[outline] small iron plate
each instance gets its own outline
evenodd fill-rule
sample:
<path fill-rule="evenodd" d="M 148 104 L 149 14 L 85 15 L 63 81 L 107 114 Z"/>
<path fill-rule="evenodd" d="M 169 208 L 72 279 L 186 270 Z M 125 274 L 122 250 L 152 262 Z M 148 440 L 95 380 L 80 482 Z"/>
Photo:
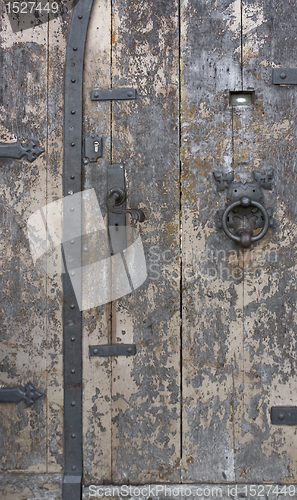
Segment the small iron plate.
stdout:
<path fill-rule="evenodd" d="M 136 354 L 136 345 L 132 344 L 110 344 L 108 345 L 89 346 L 89 350 L 90 356 L 97 356 L 101 357 L 114 356 L 131 356 Z"/>
<path fill-rule="evenodd" d="M 276 68 L 274 69 L 273 70 L 273 84 L 278 85 L 292 85 L 297 84 L 297 68 Z"/>
<path fill-rule="evenodd" d="M 297 407 L 295 406 L 279 406 L 277 407 L 272 407 L 271 410 L 271 423 L 277 425 L 287 425 L 291 426 L 296 425 L 297 427 Z"/>

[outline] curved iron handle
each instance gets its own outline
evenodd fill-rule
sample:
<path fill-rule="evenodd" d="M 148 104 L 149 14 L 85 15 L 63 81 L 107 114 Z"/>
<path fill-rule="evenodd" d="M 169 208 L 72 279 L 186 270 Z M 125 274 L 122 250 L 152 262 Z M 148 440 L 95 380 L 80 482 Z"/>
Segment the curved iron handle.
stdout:
<path fill-rule="evenodd" d="M 106 203 L 107 209 L 111 212 L 115 214 L 120 214 L 129 213 L 135 221 L 144 222 L 145 218 L 144 212 L 140 209 L 135 208 L 125 209 L 119 207 L 124 202 L 126 198 L 125 193 L 121 188 L 113 188 L 110 192 L 107 199 Z"/>
<path fill-rule="evenodd" d="M 242 197 L 241 199 L 230 204 L 225 210 L 222 216 L 222 227 L 226 235 L 231 239 L 236 242 L 241 244 L 244 248 L 248 248 L 252 243 L 258 241 L 263 238 L 267 231 L 268 231 L 270 219 L 266 209 L 258 202 L 251 199 L 247 197 Z M 251 205 L 259 209 L 262 213 L 264 217 L 264 226 L 258 235 L 252 237 L 252 232 L 248 230 L 243 230 L 239 236 L 235 235 L 228 229 L 227 224 L 227 219 L 230 212 L 235 208 L 240 206 L 244 207 L 248 207 Z"/>

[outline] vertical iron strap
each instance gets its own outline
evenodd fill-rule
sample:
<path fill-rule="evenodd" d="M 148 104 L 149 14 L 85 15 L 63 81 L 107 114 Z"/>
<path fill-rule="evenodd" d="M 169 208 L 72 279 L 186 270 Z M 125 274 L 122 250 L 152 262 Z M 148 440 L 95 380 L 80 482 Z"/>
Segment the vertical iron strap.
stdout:
<path fill-rule="evenodd" d="M 64 369 L 64 441 L 65 469 L 63 483 L 63 500 L 81 500 L 83 455 L 82 450 L 82 315 L 77 302 L 69 275 L 66 271 L 63 275 L 63 347 Z M 64 149 L 63 172 L 63 193 L 65 197 L 82 191 L 82 126 L 83 70 L 84 52 L 88 26 L 93 0 L 79 0 L 73 9 L 72 17 L 69 30 L 66 53 L 64 99 Z M 76 213 L 76 222 L 81 223 L 81 212 Z"/>

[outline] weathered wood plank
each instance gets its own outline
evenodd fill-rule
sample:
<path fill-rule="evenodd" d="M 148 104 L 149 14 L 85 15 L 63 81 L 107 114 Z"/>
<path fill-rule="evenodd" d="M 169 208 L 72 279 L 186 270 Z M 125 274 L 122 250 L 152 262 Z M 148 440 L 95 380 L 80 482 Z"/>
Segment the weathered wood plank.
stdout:
<path fill-rule="evenodd" d="M 3 257 L 2 267 L 3 271 L 1 290 L 2 316 L 1 383 L 5 385 L 24 385 L 29 381 L 46 392 L 47 385 L 45 352 L 46 346 L 46 276 L 36 272 L 31 256 L 27 234 L 26 222 L 30 214 L 46 203 L 46 162 L 43 154 L 32 164 L 21 160 L 1 159 L 1 209 Z M 2 11 L 1 26 L 1 53 L 2 67 L 0 115 L 1 119 L 1 141 L 22 140 L 34 138 L 44 145 L 46 126 L 47 52 L 47 26 L 43 24 L 40 28 L 13 35 L 6 13 Z M 46 472 L 47 460 L 46 452 L 47 440 L 47 406 L 45 397 L 37 401 L 32 408 L 26 408 L 23 402 L 17 404 L 2 404 L 0 409 L 2 434 L 1 441 L 1 467 L 5 470 L 28 470 L 38 472 Z"/>
<path fill-rule="evenodd" d="M 100 480 L 111 480 L 111 358 L 89 358 L 89 345 L 109 344 L 111 341 L 110 304 L 104 304 L 84 311 L 83 360 L 84 402 L 84 473 L 86 482 L 92 482 Z M 84 189 L 94 188 L 105 222 L 107 221 L 105 202 L 107 191 L 107 166 L 110 162 L 110 135 L 111 119 L 109 102 L 91 102 L 90 97 L 90 90 L 96 88 L 110 88 L 110 69 L 111 61 L 110 57 L 111 37 L 111 1 L 103 2 L 94 0 L 88 31 L 85 54 L 84 85 L 84 119 L 83 130 L 85 135 L 96 134 L 104 139 L 103 156 L 95 163 L 90 163 L 84 167 Z M 107 289 L 111 286 L 108 265 L 103 279 L 99 269 L 91 272 L 83 271 L 83 285 L 86 294 L 95 285 Z M 107 238 L 102 242 L 102 235 L 98 241 L 98 234 L 94 234 L 94 241 L 108 255 L 108 243 Z M 90 213 L 89 225 L 92 216 Z"/>
<path fill-rule="evenodd" d="M 137 91 L 137 101 L 112 103 L 112 159 L 114 163 L 121 161 L 125 163 L 127 187 L 127 205 L 143 208 L 147 219 L 139 228 L 148 264 L 148 278 L 140 288 L 115 302 L 112 315 L 113 331 L 113 342 L 136 343 L 137 353 L 135 357 L 114 359 L 112 367 L 112 477 L 115 482 L 179 481 L 180 475 L 180 351 L 179 198 L 179 181 L 178 78 L 179 72 L 178 5 L 177 1 L 117 0 L 113 3 L 112 87 L 134 87 Z M 138 273 L 136 253 L 134 259 L 134 273 Z M 138 227 L 127 218 L 127 224 L 132 227 Z"/>
<path fill-rule="evenodd" d="M 236 388 L 234 380 L 242 350 L 242 311 L 243 301 L 242 264 L 234 243 L 215 227 L 216 211 L 225 207 L 225 193 L 217 194 L 212 172 L 216 170 L 227 173 L 234 165 L 234 155 L 232 139 L 232 110 L 229 104 L 229 90 L 241 90 L 241 67 L 240 63 L 241 29 L 240 1 L 206 2 L 187 1 L 181 4 L 181 156 L 182 162 L 181 197 L 183 238 L 183 422 L 183 481 L 234 481 L 234 457 L 233 414 L 237 403 Z"/>
<path fill-rule="evenodd" d="M 294 367 L 296 363 L 296 349 L 294 337 L 296 317 L 295 297 L 297 288 L 295 263 L 296 231 L 295 217 L 296 211 L 296 197 L 294 192 L 295 178 L 294 166 L 296 162 L 296 105 L 294 88 L 274 86 L 272 82 L 272 70 L 274 66 L 288 67 L 296 65 L 296 42 L 286 35 L 295 31 L 297 25 L 296 2 L 281 4 L 271 0 L 252 2 L 244 0 L 243 5 L 243 84 L 245 89 L 250 88 L 255 90 L 255 104 L 249 109 L 238 111 L 234 129 L 234 137 L 238 158 L 246 175 L 254 168 L 275 168 L 275 178 L 273 194 L 265 193 L 266 205 L 275 207 L 275 216 L 279 223 L 277 230 L 270 230 L 263 240 L 257 244 L 246 259 L 244 294 L 244 328 L 243 389 L 240 403 L 235 414 L 236 428 L 236 481 L 269 482 L 296 483 L 296 439 L 294 429 L 289 427 L 272 426 L 270 420 L 270 407 L 281 405 L 295 405 L 296 380 Z"/>

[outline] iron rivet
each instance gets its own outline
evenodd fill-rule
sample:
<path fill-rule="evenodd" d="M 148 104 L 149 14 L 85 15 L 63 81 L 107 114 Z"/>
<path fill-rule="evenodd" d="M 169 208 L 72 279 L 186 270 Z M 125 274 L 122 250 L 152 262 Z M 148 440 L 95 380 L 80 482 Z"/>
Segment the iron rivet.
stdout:
<path fill-rule="evenodd" d="M 68 193 L 68 195 L 73 195 L 74 194 L 72 190 L 69 190 Z"/>
<path fill-rule="evenodd" d="M 77 82 L 76 81 L 76 79 L 72 78 L 71 81 L 73 83 Z"/>
<path fill-rule="evenodd" d="M 130 97 L 132 97 L 133 93 L 130 91 L 126 94 Z"/>
<path fill-rule="evenodd" d="M 92 133 L 91 138 L 95 138 L 95 135 L 93 134 Z"/>
<path fill-rule="evenodd" d="M 72 369 L 71 372 L 73 375 L 75 373 L 75 369 Z"/>
<path fill-rule="evenodd" d="M 76 437 L 75 434 L 71 434 L 71 438 L 75 438 Z"/>
<path fill-rule="evenodd" d="M 70 243 L 73 244 L 74 244 L 74 240 L 71 240 Z M 71 307 L 72 307 L 72 306 L 71 305 Z"/>
<path fill-rule="evenodd" d="M 95 92 L 94 95 L 95 98 L 99 98 L 99 93 L 97 92 Z"/>
<path fill-rule="evenodd" d="M 75 307 L 74 303 L 73 305 L 72 303 L 70 306 L 71 309 L 74 309 Z"/>
<path fill-rule="evenodd" d="M 83 162 L 86 166 L 89 162 L 87 159 L 84 159 Z"/>
<path fill-rule="evenodd" d="M 81 19 L 84 17 L 80 14 L 79 16 L 78 14 L 78 18 Z"/>
<path fill-rule="evenodd" d="M 129 347 L 127 350 L 128 353 L 131 353 L 132 352 L 132 348 Z"/>
<path fill-rule="evenodd" d="M 71 276 L 75 276 L 75 273 L 73 272 L 72 271 Z"/>
<path fill-rule="evenodd" d="M 243 197 L 241 200 L 241 205 L 245 207 L 248 207 L 250 204 L 250 199 L 247 197 Z"/>
<path fill-rule="evenodd" d="M 74 177 L 76 176 L 72 175 L 71 174 L 70 179 L 74 180 L 76 178 Z"/>
<path fill-rule="evenodd" d="M 94 349 L 93 352 L 95 354 L 99 353 L 98 352 L 98 349 Z"/>
<path fill-rule="evenodd" d="M 75 341 L 75 337 L 71 337 L 71 341 L 74 342 Z"/>
<path fill-rule="evenodd" d="M 88 248 L 86 247 L 84 247 L 83 251 L 86 252 L 88 252 Z"/>
<path fill-rule="evenodd" d="M 73 207 L 69 209 L 71 210 L 69 211 L 72 211 L 73 213 L 74 209 Z"/>
<path fill-rule="evenodd" d="M 280 75 L 281 80 L 282 79 L 286 79 L 286 75 L 283 71 Z"/>
<path fill-rule="evenodd" d="M 73 51 L 77 51 L 77 47 L 73 47 Z"/>
<path fill-rule="evenodd" d="M 71 110 L 71 114 L 75 115 L 73 114 L 75 114 L 75 110 Z"/>
<path fill-rule="evenodd" d="M 75 145 L 74 141 L 73 143 L 72 141 L 71 146 L 74 147 Z"/>
<path fill-rule="evenodd" d="M 285 414 L 283 413 L 279 413 L 278 417 L 280 421 L 281 420 L 284 420 L 285 418 Z"/>
<path fill-rule="evenodd" d="M 73 400 L 71 403 L 71 406 L 75 406 L 76 404 L 75 400 L 74 402 Z"/>
<path fill-rule="evenodd" d="M 72 470 L 76 470 L 76 466 L 73 465 L 72 468 Z"/>

